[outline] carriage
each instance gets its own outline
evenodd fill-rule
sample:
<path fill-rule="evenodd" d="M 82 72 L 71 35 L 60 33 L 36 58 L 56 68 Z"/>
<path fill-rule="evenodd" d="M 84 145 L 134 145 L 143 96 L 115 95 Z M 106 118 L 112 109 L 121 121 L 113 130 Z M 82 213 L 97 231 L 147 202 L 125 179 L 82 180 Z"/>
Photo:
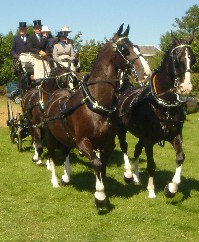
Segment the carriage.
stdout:
<path fill-rule="evenodd" d="M 9 128 L 9 132 L 10 138 L 12 143 L 17 143 L 18 150 L 22 152 L 22 144 L 24 139 L 34 132 L 35 127 L 32 127 L 32 123 L 27 118 L 27 113 L 31 112 L 34 107 L 37 107 L 42 110 L 43 101 L 45 94 L 45 85 L 52 87 L 47 90 L 48 94 L 54 90 L 58 88 L 68 87 L 69 89 L 73 89 L 74 86 L 77 85 L 78 81 L 75 76 L 70 69 L 60 65 L 56 61 L 56 68 L 52 69 L 50 75 L 40 79 L 35 80 L 31 80 L 32 72 L 24 73 L 22 66 L 19 60 L 14 61 L 14 67 L 15 73 L 18 77 L 18 81 L 8 83 L 7 86 L 6 96 L 8 97 L 7 102 L 8 116 L 7 125 Z M 13 111 L 13 104 L 19 104 L 21 107 L 21 111 L 15 115 Z M 29 99 L 27 104 L 28 106 L 24 111 L 23 101 L 26 95 Z M 37 102 L 31 105 L 32 98 L 36 95 Z M 47 60 L 49 63 L 53 61 L 50 56 Z M 51 83 L 54 82 L 54 84 Z"/>

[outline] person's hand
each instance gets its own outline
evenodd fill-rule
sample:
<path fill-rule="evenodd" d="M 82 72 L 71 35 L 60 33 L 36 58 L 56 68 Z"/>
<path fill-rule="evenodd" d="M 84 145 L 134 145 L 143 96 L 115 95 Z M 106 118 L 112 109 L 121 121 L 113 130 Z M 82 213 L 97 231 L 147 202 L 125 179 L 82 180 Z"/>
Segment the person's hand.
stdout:
<path fill-rule="evenodd" d="M 39 54 L 41 57 L 46 57 L 47 56 L 46 52 L 45 52 L 41 50 L 40 49 Z"/>

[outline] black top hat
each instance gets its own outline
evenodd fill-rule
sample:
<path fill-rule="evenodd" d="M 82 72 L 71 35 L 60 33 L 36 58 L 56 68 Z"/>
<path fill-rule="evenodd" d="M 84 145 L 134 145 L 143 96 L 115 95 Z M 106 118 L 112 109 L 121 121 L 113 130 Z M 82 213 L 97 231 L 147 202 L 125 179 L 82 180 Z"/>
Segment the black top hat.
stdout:
<path fill-rule="evenodd" d="M 41 21 L 42 20 L 35 20 L 33 21 L 34 25 L 33 27 L 42 26 Z"/>
<path fill-rule="evenodd" d="M 59 31 L 56 37 L 67 37 L 68 36 L 68 32 L 64 31 Z"/>
<path fill-rule="evenodd" d="M 26 23 L 27 22 L 19 22 L 19 28 L 27 28 Z"/>

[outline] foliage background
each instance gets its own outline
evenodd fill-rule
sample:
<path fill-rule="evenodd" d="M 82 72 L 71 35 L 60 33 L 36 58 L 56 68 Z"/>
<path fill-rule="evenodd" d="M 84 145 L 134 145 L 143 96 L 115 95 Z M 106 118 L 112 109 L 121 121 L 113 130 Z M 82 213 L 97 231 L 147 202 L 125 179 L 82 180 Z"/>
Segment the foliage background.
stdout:
<path fill-rule="evenodd" d="M 173 27 L 177 30 L 173 31 L 178 37 L 188 38 L 193 31 L 196 34 L 193 42 L 192 47 L 196 55 L 197 61 L 193 68 L 194 73 L 199 73 L 199 5 L 194 5 L 188 9 L 184 16 L 180 19 L 176 18 Z M 81 72 L 90 72 L 90 71 L 95 60 L 97 55 L 104 44 L 106 43 L 107 39 L 101 42 L 95 40 L 91 40 L 86 43 L 82 43 L 81 37 L 81 33 L 77 33 L 73 38 L 75 49 L 80 55 L 81 67 Z M 12 63 L 12 59 L 10 53 L 13 37 L 18 33 L 17 29 L 15 33 L 9 32 L 6 36 L 0 35 L 0 87 L 8 82 L 16 80 L 16 76 L 14 75 Z M 170 32 L 166 32 L 166 33 L 160 36 L 160 46 L 163 52 L 163 53 L 159 53 L 148 61 L 152 69 L 156 69 L 159 65 L 161 61 L 164 51 L 167 49 L 171 42 L 171 36 Z M 34 32 L 32 26 L 28 26 L 28 33 L 30 34 Z M 194 83 L 195 90 L 195 91 L 199 91 L 198 84 Z M 197 75 L 194 76 L 194 82 L 196 77 Z"/>

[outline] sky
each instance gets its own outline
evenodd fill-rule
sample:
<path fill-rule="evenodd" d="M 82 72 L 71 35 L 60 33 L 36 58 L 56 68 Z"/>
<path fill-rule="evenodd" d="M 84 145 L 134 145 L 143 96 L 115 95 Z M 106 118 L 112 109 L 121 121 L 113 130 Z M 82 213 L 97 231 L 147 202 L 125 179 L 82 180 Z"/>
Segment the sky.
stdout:
<path fill-rule="evenodd" d="M 14 0 L 3 0 L 1 3 L 0 26 L 0 34 L 5 35 L 11 31 L 15 34 L 20 22 L 27 22 L 28 25 L 32 25 L 34 20 L 41 20 L 43 25 L 47 25 L 51 30 L 54 36 L 64 26 L 69 26 L 72 31 L 69 38 L 73 38 L 78 32 L 82 33 L 81 38 L 83 42 L 92 40 L 99 41 L 103 41 L 105 37 L 108 39 L 112 38 L 114 33 L 117 32 L 121 24 L 124 23 L 124 28 L 125 30 L 128 24 L 130 25 L 129 39 L 135 44 L 140 45 L 154 45 L 159 47 L 160 43 L 160 37 L 166 33 L 176 29 L 172 26 L 175 22 L 175 17 L 180 19 L 185 15 L 187 10 L 195 4 L 199 5 L 198 0 L 56 0 L 22 0 L 18 1 Z"/>

